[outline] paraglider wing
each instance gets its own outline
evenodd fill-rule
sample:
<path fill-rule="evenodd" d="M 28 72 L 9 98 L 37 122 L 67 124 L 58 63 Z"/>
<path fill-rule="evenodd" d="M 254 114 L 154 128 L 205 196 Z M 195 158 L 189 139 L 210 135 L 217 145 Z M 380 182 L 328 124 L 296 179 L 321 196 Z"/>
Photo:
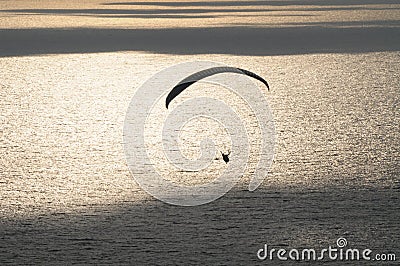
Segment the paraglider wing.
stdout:
<path fill-rule="evenodd" d="M 238 68 L 236 68 L 244 74 L 251 77 L 256 79 L 260 81 L 264 84 L 265 84 L 268 90 L 270 89 L 268 84 L 267 81 L 260 76 L 254 73 L 244 69 Z"/>
<path fill-rule="evenodd" d="M 174 87 L 168 95 L 166 99 L 166 107 L 168 110 L 169 103 L 182 92 L 187 88 L 199 80 L 216 74 L 229 72 L 233 73 L 242 74 L 249 76 L 258 80 L 265 84 L 269 91 L 269 86 L 266 80 L 254 73 L 244 69 L 232 67 L 211 67 L 213 68 L 206 69 L 195 73 L 182 80 L 179 84 Z"/>

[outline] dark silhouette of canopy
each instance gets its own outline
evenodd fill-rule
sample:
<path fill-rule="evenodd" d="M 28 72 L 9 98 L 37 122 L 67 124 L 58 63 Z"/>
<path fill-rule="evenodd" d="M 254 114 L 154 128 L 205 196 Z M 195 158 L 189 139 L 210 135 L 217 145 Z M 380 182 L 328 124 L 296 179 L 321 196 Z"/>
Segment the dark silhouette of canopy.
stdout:
<path fill-rule="evenodd" d="M 258 80 L 265 84 L 269 91 L 269 86 L 266 80 L 254 73 L 244 69 L 232 67 L 211 67 L 213 68 L 206 69 L 195 73 L 189 76 L 182 80 L 179 84 L 174 87 L 168 95 L 166 99 L 166 107 L 168 110 L 169 103 L 189 86 L 202 79 L 216 74 L 228 72 L 242 74 L 249 76 Z"/>

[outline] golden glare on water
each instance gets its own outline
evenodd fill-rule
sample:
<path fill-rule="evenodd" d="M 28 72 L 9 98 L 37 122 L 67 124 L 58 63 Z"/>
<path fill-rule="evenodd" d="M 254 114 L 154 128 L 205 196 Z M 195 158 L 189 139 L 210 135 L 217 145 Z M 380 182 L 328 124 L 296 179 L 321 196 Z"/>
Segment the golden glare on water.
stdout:
<path fill-rule="evenodd" d="M 214 60 L 255 70 L 270 80 L 272 89 L 266 95 L 275 116 L 278 143 L 273 166 L 263 185 L 267 187 L 304 186 L 326 186 L 331 183 L 349 186 L 391 186 L 395 180 L 393 158 L 398 152 L 394 145 L 398 139 L 398 118 L 395 100 L 398 95 L 398 75 L 396 70 L 398 57 L 390 53 L 375 53 L 360 55 L 309 55 L 264 57 L 220 56 L 179 56 L 157 55 L 127 52 L 117 53 L 1 58 L 4 69 L 2 83 L 2 161 L 1 212 L 5 215 L 31 215 L 37 212 L 59 209 L 76 209 L 93 205 L 135 201 L 150 198 L 135 183 L 126 166 L 122 142 L 122 128 L 126 110 L 135 89 L 154 73 L 172 64 L 195 59 Z M 218 131 L 214 138 L 221 141 L 221 150 L 230 146 Z M 376 62 L 359 68 L 360 62 Z M 193 97 L 198 92 L 192 90 Z"/>
<path fill-rule="evenodd" d="M 308 6 L 306 1 L 257 1 L 213 1 L 209 2 L 193 0 L 185 1 L 138 1 L 132 2 L 124 1 L 118 2 L 110 0 L 76 1 L 27 1 L 0 1 L 0 7 L 3 14 L 0 18 L 0 28 L 75 28 L 80 27 L 85 28 L 90 27 L 105 28 L 172 28 L 195 27 L 211 27 L 241 25 L 252 25 L 272 27 L 289 25 L 294 26 L 303 26 L 308 23 L 322 24 L 339 23 L 345 26 L 346 22 L 350 23 L 359 21 L 361 25 L 368 26 L 365 22 L 371 21 L 374 26 L 385 20 L 389 24 L 399 19 L 399 8 L 400 4 L 395 1 L 374 1 L 370 4 L 364 1 L 351 1 L 347 3 L 343 1 L 334 1 L 330 4 L 326 1 L 315 1 L 317 5 L 312 5 L 312 0 Z"/>

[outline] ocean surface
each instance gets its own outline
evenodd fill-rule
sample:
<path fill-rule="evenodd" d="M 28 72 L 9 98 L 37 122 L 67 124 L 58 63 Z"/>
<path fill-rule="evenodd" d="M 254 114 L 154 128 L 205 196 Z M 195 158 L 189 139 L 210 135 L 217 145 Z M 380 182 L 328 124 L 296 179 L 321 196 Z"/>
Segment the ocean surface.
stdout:
<path fill-rule="evenodd" d="M 256 252 L 266 244 L 274 248 L 321 249 L 336 245 L 337 238 L 345 237 L 350 248 L 371 249 L 374 253 L 395 253 L 400 260 L 400 22 L 400 2 L 387 0 L 231 1 L 200 1 L 116 2 L 108 1 L 84 1 L 78 4 L 67 1 L 0 1 L 0 264 L 64 264 L 197 265 L 290 265 L 291 261 L 259 260 Z M 250 70 L 269 80 L 271 91 L 256 83 L 264 94 L 275 120 L 276 140 L 274 161 L 262 185 L 253 192 L 248 191 L 248 177 L 258 160 L 250 154 L 246 176 L 226 195 L 209 204 L 193 207 L 172 206 L 155 199 L 138 186 L 129 170 L 124 154 L 123 127 L 128 106 L 137 89 L 154 74 L 174 64 L 198 60 L 213 61 Z M 206 133 L 217 141 L 217 149 L 228 150 L 230 142 L 217 126 L 193 123 L 181 147 L 185 156 L 198 156 L 198 139 Z M 221 160 L 216 160 L 209 171 L 202 174 L 174 172 L 160 164 L 171 180 L 191 185 L 208 181 L 225 166 Z M 182 99 L 201 96 L 203 92 L 211 97 L 231 99 L 223 90 L 189 91 Z M 365 265 L 365 261 L 353 262 L 326 260 L 325 265 Z M 244 112 L 243 119 L 248 122 L 252 116 Z M 150 143 L 150 147 L 160 152 L 158 144 Z M 232 104 L 240 107 L 242 103 L 232 100 Z"/>

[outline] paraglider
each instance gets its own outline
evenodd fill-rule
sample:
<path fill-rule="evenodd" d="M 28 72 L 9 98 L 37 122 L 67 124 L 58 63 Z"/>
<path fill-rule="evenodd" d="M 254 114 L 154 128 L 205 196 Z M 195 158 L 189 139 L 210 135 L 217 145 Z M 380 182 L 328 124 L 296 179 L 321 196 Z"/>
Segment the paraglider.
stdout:
<path fill-rule="evenodd" d="M 174 87 L 168 95 L 166 99 L 166 106 L 167 110 L 171 101 L 187 88 L 199 80 L 216 74 L 229 72 L 232 73 L 243 74 L 249 76 L 258 80 L 265 84 L 269 91 L 269 86 L 266 80 L 254 73 L 244 69 L 233 67 L 211 67 L 213 68 L 206 69 L 195 73 L 182 80 L 179 84 Z"/>
<path fill-rule="evenodd" d="M 216 74 L 223 73 L 232 73 L 243 74 L 258 80 L 262 82 L 267 88 L 269 91 L 269 86 L 266 80 L 254 73 L 244 69 L 232 67 L 211 67 L 213 68 L 206 69 L 195 73 L 187 77 L 177 84 L 170 92 L 166 98 L 166 106 L 167 110 L 171 101 L 175 98 L 187 88 L 198 81 L 202 79 Z M 226 154 L 221 151 L 222 158 L 226 164 L 230 161 L 229 156 L 231 152 L 230 151 Z M 217 157 L 216 160 L 220 160 Z"/>

